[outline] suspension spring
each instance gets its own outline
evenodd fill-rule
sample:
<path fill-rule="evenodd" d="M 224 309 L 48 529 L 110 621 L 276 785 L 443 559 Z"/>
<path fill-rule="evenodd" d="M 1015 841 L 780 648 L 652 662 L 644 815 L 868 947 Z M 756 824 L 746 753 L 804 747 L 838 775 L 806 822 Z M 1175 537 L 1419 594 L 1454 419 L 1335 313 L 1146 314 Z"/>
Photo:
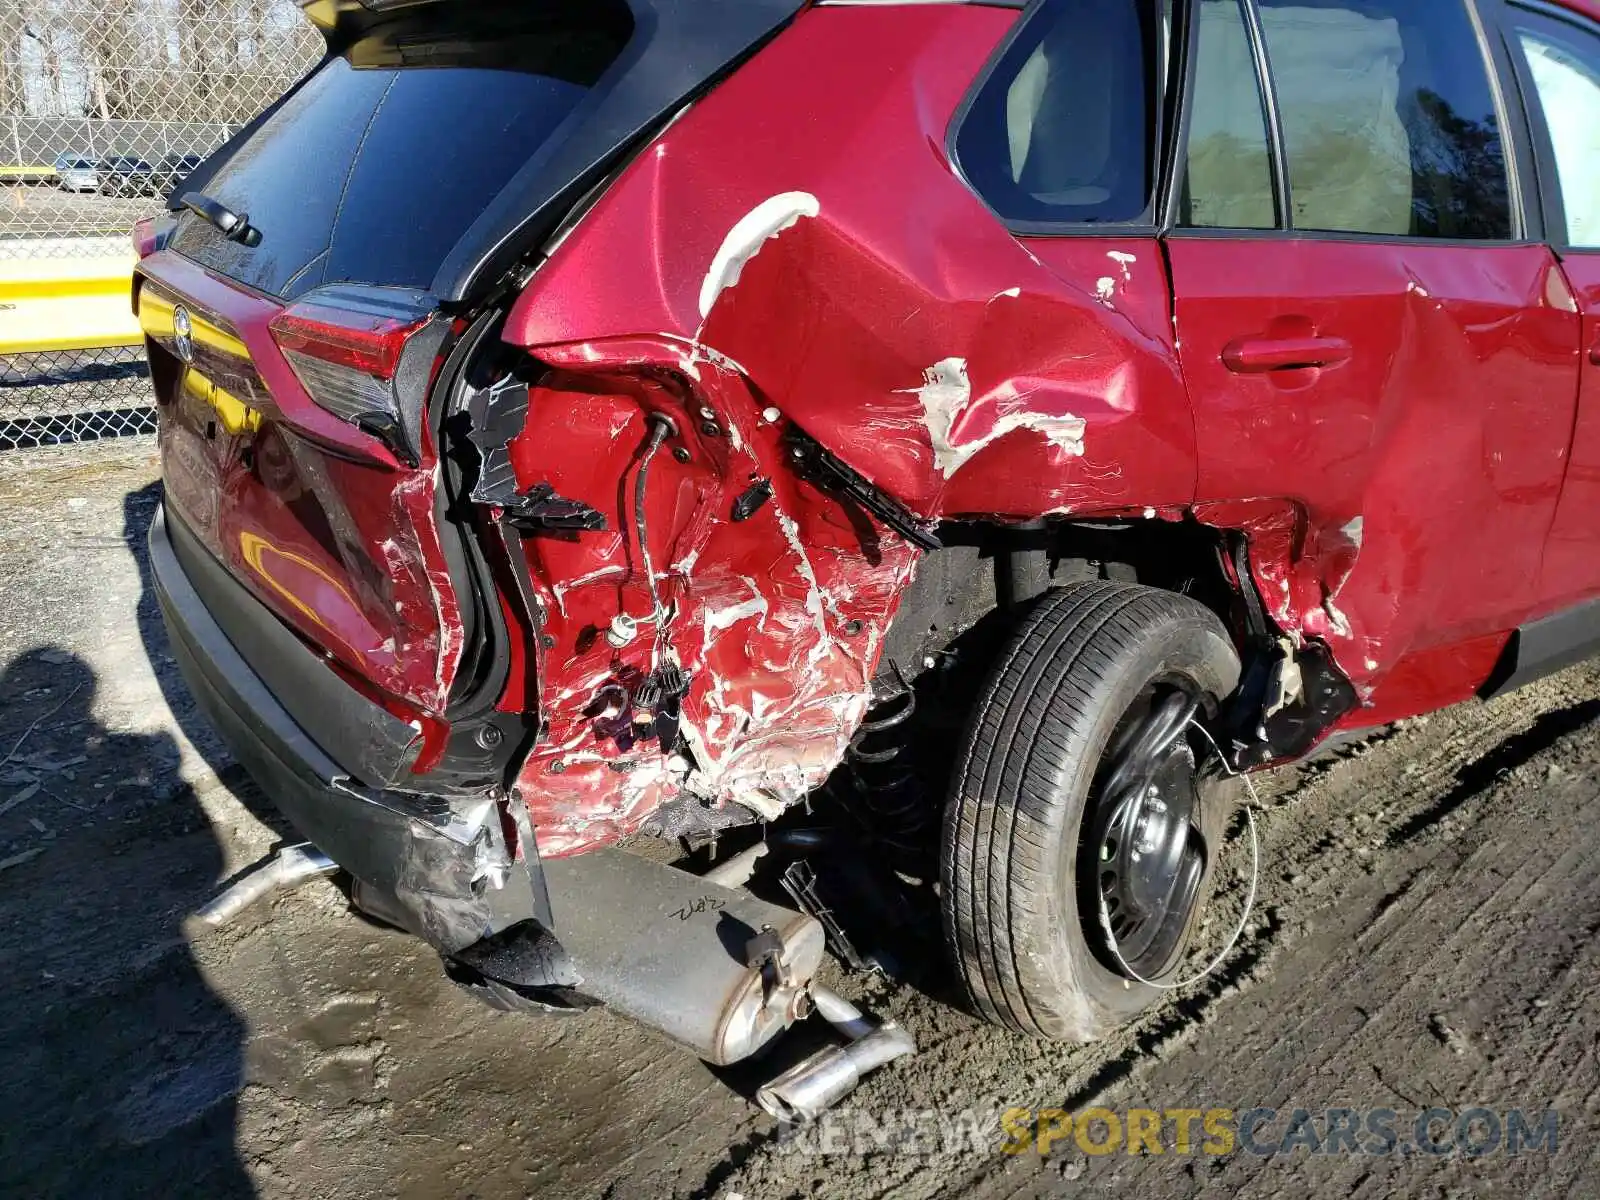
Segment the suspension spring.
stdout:
<path fill-rule="evenodd" d="M 861 724 L 846 750 L 848 776 L 855 804 L 851 807 L 871 838 L 902 863 L 918 862 L 929 850 L 928 831 L 936 813 L 926 798 L 919 776 L 906 759 L 905 727 L 918 710 L 916 693 L 901 679 L 900 689 L 879 704 Z"/>

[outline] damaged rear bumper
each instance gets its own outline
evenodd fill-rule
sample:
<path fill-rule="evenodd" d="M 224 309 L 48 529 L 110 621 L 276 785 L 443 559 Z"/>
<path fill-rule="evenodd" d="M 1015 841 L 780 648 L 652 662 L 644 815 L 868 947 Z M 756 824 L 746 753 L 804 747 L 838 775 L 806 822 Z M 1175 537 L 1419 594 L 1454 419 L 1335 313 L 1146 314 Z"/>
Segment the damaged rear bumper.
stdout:
<path fill-rule="evenodd" d="M 551 920 L 542 872 L 531 845 L 513 861 L 504 844 L 498 806 L 487 800 L 455 801 L 369 785 L 375 763 L 389 767 L 402 761 L 411 728 L 353 690 L 334 674 L 216 561 L 178 519 L 162 511 L 156 515 L 149 538 L 152 573 L 174 656 L 198 706 L 254 780 L 294 826 L 357 880 L 366 906 L 450 954 L 531 917 L 548 928 Z M 262 677 L 268 672 L 300 710 L 311 710 L 321 738 L 312 738 Z M 235 639 L 251 647 L 253 662 L 242 654 Z"/>

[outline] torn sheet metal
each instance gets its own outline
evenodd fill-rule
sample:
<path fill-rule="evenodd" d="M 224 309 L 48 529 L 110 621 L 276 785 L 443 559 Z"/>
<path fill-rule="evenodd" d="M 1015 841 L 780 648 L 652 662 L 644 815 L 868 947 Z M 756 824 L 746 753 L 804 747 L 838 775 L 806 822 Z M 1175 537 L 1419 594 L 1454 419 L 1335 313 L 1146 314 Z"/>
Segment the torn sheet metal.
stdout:
<path fill-rule="evenodd" d="M 531 392 L 527 428 L 508 448 L 520 481 L 539 479 L 606 514 L 608 528 L 568 540 L 529 536 L 522 546 L 545 608 L 543 665 L 536 698 L 547 732 L 521 772 L 544 855 L 570 853 L 635 828 L 662 804 L 684 794 L 709 807 L 735 805 L 769 820 L 819 785 L 836 764 L 866 709 L 878 647 L 918 556 L 912 545 L 881 525 L 862 534 L 863 516 L 783 469 L 782 427 L 766 421 L 744 378 L 714 360 L 700 363 L 698 384 L 681 371 L 688 345 L 672 340 L 629 339 L 540 349 L 553 374 Z M 639 637 L 620 645 L 604 636 L 618 614 L 649 615 L 654 604 L 634 535 L 633 485 L 650 413 L 667 413 L 677 429 L 651 463 L 646 489 L 646 530 L 664 617 L 659 634 L 644 621 Z M 660 679 L 666 664 L 685 681 L 668 737 L 659 719 Z M 752 477 L 770 480 L 770 499 L 737 521 L 734 506 Z"/>
<path fill-rule="evenodd" d="M 521 775 L 545 854 L 571 854 L 637 827 L 660 805 L 683 797 L 769 819 L 816 787 L 837 764 L 866 710 L 883 637 L 938 518 L 974 513 L 1002 519 L 1184 505 L 1193 497 L 1192 426 L 1177 365 L 1162 258 L 1151 239 L 1120 237 L 1018 243 L 950 170 L 939 147 L 965 86 L 1014 21 L 1016 13 L 978 6 L 905 8 L 813 10 L 763 51 L 762 70 L 737 74 L 694 106 L 612 184 L 538 271 L 506 320 L 504 338 L 552 370 L 530 393 L 526 432 L 508 447 L 522 487 L 539 482 L 606 515 L 608 531 L 522 542 L 545 612 L 543 664 L 528 699 L 547 727 Z M 676 431 L 650 469 L 647 517 L 666 634 L 637 619 L 654 609 L 627 502 L 650 411 L 670 414 Z M 648 705 L 664 664 L 688 680 L 667 746 Z M 809 85 L 819 61 L 863 83 L 848 93 Z M 848 475 L 849 487 L 807 469 L 807 439 Z M 851 131 L 837 140 L 782 137 L 793 122 Z M 1110 272 L 1117 283 L 1116 312 L 1099 305 L 1094 280 Z M 878 69 L 889 52 L 907 66 L 891 79 Z M 619 614 L 627 614 L 630 639 L 607 638 Z"/>

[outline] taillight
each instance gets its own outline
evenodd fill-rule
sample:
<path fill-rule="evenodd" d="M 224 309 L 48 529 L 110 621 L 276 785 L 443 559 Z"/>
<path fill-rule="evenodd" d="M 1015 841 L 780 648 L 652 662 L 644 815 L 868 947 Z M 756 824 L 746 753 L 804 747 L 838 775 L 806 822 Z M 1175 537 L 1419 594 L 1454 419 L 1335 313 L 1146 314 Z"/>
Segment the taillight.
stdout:
<path fill-rule="evenodd" d="M 337 286 L 318 290 L 277 315 L 269 324 L 274 338 L 309 397 L 320 407 L 381 439 L 409 462 L 416 459 L 415 433 L 406 415 L 419 413 L 431 371 L 405 372 L 404 365 L 419 353 L 431 363 L 439 339 L 417 339 L 437 312 L 423 293 L 406 290 Z"/>
<path fill-rule="evenodd" d="M 139 259 L 143 259 L 163 248 L 175 225 L 172 217 L 144 217 L 136 221 L 132 227 L 131 238 L 134 251 Z"/>

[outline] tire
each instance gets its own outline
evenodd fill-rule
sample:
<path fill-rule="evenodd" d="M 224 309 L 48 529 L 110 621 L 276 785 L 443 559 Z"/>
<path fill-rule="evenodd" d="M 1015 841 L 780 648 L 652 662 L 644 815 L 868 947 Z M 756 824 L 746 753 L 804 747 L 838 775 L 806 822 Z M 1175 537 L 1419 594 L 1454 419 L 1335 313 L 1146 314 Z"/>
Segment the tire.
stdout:
<path fill-rule="evenodd" d="M 1096 895 L 1094 877 L 1079 885 L 1084 820 L 1102 756 L 1113 738 L 1158 688 L 1169 687 L 1195 697 L 1210 715 L 1237 686 L 1240 666 L 1232 641 L 1214 613 L 1187 597 L 1139 586 L 1091 580 L 1052 591 L 1039 602 L 1002 655 L 971 717 L 946 809 L 941 850 L 942 906 L 946 942 L 973 1009 L 987 1019 L 1021 1033 L 1055 1040 L 1095 1041 L 1155 1000 L 1160 990 L 1129 979 L 1105 944 L 1098 902 L 1084 899 Z M 1188 823 L 1202 838 L 1204 864 L 1197 895 L 1171 959 L 1145 977 L 1162 983 L 1174 979 L 1209 890 L 1216 854 L 1237 794 L 1232 784 L 1219 779 L 1196 784 L 1198 817 Z"/>

